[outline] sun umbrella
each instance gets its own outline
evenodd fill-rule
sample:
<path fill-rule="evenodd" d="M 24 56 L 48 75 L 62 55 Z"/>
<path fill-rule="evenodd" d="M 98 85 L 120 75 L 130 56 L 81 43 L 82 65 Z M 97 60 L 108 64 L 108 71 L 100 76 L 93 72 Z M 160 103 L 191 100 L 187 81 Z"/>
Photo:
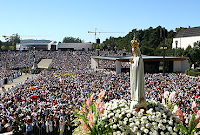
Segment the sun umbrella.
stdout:
<path fill-rule="evenodd" d="M 31 95 L 30 98 L 32 99 L 36 99 L 37 97 L 37 95 Z"/>
<path fill-rule="evenodd" d="M 29 89 L 36 89 L 34 87 L 30 87 Z"/>
<path fill-rule="evenodd" d="M 198 97 L 199 96 L 194 96 L 193 99 Z"/>
<path fill-rule="evenodd" d="M 193 88 L 190 86 L 185 87 L 188 89 Z"/>

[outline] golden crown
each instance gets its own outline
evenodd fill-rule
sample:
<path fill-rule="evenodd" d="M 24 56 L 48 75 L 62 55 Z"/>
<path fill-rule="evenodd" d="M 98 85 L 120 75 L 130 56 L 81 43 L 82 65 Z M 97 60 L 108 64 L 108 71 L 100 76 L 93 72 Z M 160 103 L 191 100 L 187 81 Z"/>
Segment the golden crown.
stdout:
<path fill-rule="evenodd" d="M 140 41 L 135 39 L 135 35 L 133 38 L 133 40 L 131 40 L 131 43 L 132 47 L 139 47 Z"/>

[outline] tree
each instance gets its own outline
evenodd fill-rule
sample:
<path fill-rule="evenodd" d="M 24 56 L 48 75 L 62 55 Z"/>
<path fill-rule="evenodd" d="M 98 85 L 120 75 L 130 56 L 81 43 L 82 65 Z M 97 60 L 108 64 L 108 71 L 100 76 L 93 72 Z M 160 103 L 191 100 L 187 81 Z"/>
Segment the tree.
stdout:
<path fill-rule="evenodd" d="M 5 45 L 1 46 L 1 50 L 5 50 L 7 48 L 4 46 Z"/>
<path fill-rule="evenodd" d="M 63 39 L 63 43 L 83 43 L 84 41 L 78 38 L 70 37 L 64 37 Z"/>
<path fill-rule="evenodd" d="M 142 53 L 148 55 L 162 55 L 162 51 L 160 50 L 160 46 L 163 46 L 163 38 L 160 37 L 160 29 L 163 27 L 159 26 L 155 28 L 151 27 L 147 28 L 149 29 L 143 29 L 145 30 L 139 29 L 141 30 L 134 29 L 127 34 L 126 36 L 117 38 L 111 37 L 107 39 L 104 41 L 103 42 L 107 47 L 111 49 L 115 46 L 117 46 L 117 49 L 123 50 L 122 49 L 126 48 L 126 50 L 130 52 L 132 47 L 131 48 L 130 41 L 133 39 L 134 33 L 137 40 L 138 38 L 140 41 L 140 45 Z M 168 48 L 166 55 L 173 55 L 173 52 L 175 52 L 171 49 L 171 45 L 173 37 L 175 37 L 176 34 L 177 33 L 172 30 L 168 31 L 169 30 L 165 29 L 166 34 L 165 44 Z"/>
<path fill-rule="evenodd" d="M 20 36 L 16 33 L 17 34 L 13 34 L 13 35 L 6 38 L 5 40 L 7 41 L 5 45 L 6 48 L 9 49 L 15 50 L 16 48 L 16 44 L 19 43 L 20 43 Z M 13 47 L 11 48 L 8 47 L 10 46 L 14 46 L 14 49 Z"/>
<path fill-rule="evenodd" d="M 1 49 L 2 44 L 3 44 L 1 40 L 0 41 L 0 51 Z"/>

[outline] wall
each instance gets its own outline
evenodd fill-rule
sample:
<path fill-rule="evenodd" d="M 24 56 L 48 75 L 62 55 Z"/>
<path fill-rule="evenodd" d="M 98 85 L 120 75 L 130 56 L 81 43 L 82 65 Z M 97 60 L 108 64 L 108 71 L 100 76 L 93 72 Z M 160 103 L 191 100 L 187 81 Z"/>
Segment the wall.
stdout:
<path fill-rule="evenodd" d="M 183 60 L 185 61 L 174 61 L 173 66 L 173 72 L 185 72 L 185 70 L 189 68 L 189 65 L 188 60 Z"/>
<path fill-rule="evenodd" d="M 193 37 L 187 37 L 177 38 L 173 38 L 172 48 L 176 48 L 176 41 L 178 41 L 177 47 L 180 48 L 186 49 L 188 45 L 191 45 L 193 48 L 194 43 L 198 41 L 200 41 L 200 36 L 197 36 Z"/>
<path fill-rule="evenodd" d="M 82 50 L 83 47 L 86 51 L 87 50 L 89 49 L 87 48 L 92 49 L 92 45 L 94 44 L 91 43 L 59 43 L 58 45 L 58 49 L 65 48 L 74 48 L 74 50 Z"/>

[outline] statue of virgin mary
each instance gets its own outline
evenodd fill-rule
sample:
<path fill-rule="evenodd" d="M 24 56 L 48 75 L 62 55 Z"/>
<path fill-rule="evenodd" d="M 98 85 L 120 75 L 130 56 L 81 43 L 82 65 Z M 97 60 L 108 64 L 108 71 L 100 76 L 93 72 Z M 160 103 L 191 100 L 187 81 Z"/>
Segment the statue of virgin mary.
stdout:
<path fill-rule="evenodd" d="M 132 98 L 131 106 L 132 110 L 134 108 L 145 108 L 146 102 L 145 92 L 144 87 L 144 66 L 143 61 L 139 47 L 140 41 L 135 39 L 135 36 L 132 41 L 131 39 L 132 51 L 134 58 L 130 60 L 130 77 L 131 95 L 131 100 Z"/>

